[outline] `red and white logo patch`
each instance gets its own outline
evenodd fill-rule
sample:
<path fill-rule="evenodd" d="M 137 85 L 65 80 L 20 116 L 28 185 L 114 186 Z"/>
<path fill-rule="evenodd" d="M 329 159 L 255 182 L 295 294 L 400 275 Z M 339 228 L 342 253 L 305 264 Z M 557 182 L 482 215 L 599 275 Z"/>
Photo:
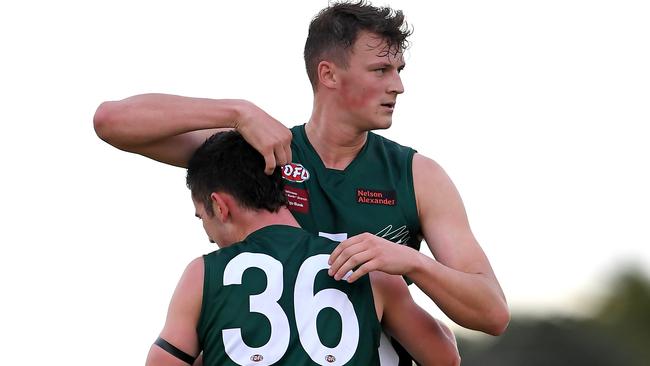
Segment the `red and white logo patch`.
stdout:
<path fill-rule="evenodd" d="M 309 179 L 310 174 L 306 168 L 300 164 L 295 163 L 291 163 L 284 166 L 282 170 L 282 176 L 284 179 L 292 182 L 301 183 Z"/>
<path fill-rule="evenodd" d="M 309 213 L 309 198 L 307 190 L 288 186 L 284 186 L 284 192 L 287 199 L 287 207 L 292 211 L 303 213 Z"/>

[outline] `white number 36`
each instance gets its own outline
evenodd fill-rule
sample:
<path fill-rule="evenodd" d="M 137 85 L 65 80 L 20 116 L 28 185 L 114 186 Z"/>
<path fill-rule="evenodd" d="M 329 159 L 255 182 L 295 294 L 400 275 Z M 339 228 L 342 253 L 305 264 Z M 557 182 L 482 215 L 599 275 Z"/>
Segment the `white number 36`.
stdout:
<path fill-rule="evenodd" d="M 294 300 L 295 318 L 301 345 L 312 360 L 320 365 L 343 365 L 353 357 L 359 341 L 359 323 L 352 304 L 344 292 L 333 288 L 323 289 L 314 295 L 314 281 L 319 272 L 328 268 L 327 260 L 330 255 L 320 254 L 308 258 L 302 263 L 297 276 L 294 291 Z M 250 311 L 262 314 L 268 319 L 271 325 L 271 333 L 269 341 L 260 347 L 248 347 L 242 338 L 241 328 L 224 329 L 222 333 L 226 354 L 239 365 L 271 365 L 279 361 L 285 354 L 289 346 L 290 332 L 289 322 L 286 314 L 278 303 L 283 291 L 283 266 L 279 261 L 269 255 L 258 253 L 241 253 L 232 259 L 226 266 L 223 279 L 224 285 L 232 285 L 241 284 L 243 274 L 246 269 L 255 267 L 261 269 L 267 278 L 267 287 L 262 293 L 249 296 Z M 333 349 L 322 344 L 317 332 L 316 320 L 320 311 L 328 307 L 333 309 L 340 314 L 342 325 L 342 332 L 339 344 Z"/>

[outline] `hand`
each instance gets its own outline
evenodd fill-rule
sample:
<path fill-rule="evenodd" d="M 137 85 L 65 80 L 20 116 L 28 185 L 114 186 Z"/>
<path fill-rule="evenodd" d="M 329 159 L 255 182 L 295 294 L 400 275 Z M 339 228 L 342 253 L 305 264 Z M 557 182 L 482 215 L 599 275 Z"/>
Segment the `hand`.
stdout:
<path fill-rule="evenodd" d="M 240 112 L 240 117 L 236 122 L 235 127 L 242 135 L 247 142 L 263 155 L 265 162 L 265 173 L 271 175 L 277 166 L 283 166 L 292 162 L 291 143 L 292 135 L 290 130 L 281 123 L 250 102 L 247 107 Z"/>
<path fill-rule="evenodd" d="M 344 278 L 348 272 L 353 270 L 352 275 L 347 278 L 347 282 L 353 282 L 362 276 L 372 271 L 381 271 L 389 274 L 400 275 L 408 274 L 414 267 L 415 263 L 414 258 L 421 253 L 404 245 L 394 243 L 369 233 L 363 233 L 345 240 L 338 245 L 330 256 L 329 263 L 331 266 L 327 273 L 337 280 Z"/>

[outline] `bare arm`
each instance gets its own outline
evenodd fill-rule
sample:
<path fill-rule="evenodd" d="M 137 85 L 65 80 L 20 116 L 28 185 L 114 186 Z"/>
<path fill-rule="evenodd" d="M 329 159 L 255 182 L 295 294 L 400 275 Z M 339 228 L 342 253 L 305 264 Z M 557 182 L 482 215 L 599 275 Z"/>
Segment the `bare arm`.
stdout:
<path fill-rule="evenodd" d="M 110 144 L 120 149 L 142 155 L 175 166 L 185 167 L 192 154 L 205 139 L 219 130 L 234 128 L 238 130 L 251 145 L 261 152 L 265 159 L 267 172 L 272 172 L 276 165 L 287 164 L 291 159 L 291 133 L 286 127 L 253 104 L 245 100 L 229 99 L 220 100 L 201 98 L 194 98 L 163 94 L 145 94 L 133 96 L 119 101 L 104 102 L 98 108 L 94 117 L 94 127 L 98 136 Z"/>
<path fill-rule="evenodd" d="M 167 317 L 164 327 L 159 336 L 182 351 L 194 357 L 198 355 L 200 351 L 196 329 L 201 310 L 204 267 L 203 258 L 197 258 L 189 264 L 178 284 L 169 306 Z M 154 344 L 150 349 L 146 362 L 146 366 L 186 366 L 187 364 Z"/>
<path fill-rule="evenodd" d="M 431 365 L 444 366 L 460 365 L 460 359 L 455 338 L 450 329 L 432 317 L 414 302 L 411 296 L 406 284 L 401 276 L 395 276 L 380 272 L 370 272 L 375 302 L 381 302 L 383 306 L 382 323 L 383 328 L 400 343 L 419 364 L 427 366 Z"/>
<path fill-rule="evenodd" d="M 417 153 L 413 160 L 413 175 L 419 216 L 425 239 L 436 260 L 423 255 L 417 256 L 412 269 L 406 274 L 421 289 L 452 319 L 462 326 L 495 335 L 501 334 L 505 329 L 509 321 L 509 311 L 504 294 L 486 256 L 471 231 L 463 203 L 455 187 L 443 169 L 433 161 Z"/>
<path fill-rule="evenodd" d="M 444 313 L 461 326 L 495 335 L 502 334 L 509 321 L 509 310 L 503 293 L 486 256 L 471 232 L 463 204 L 455 187 L 444 171 L 435 162 L 417 153 L 413 160 L 413 172 L 419 218 L 426 241 L 435 257 L 435 260 L 412 248 L 390 242 L 369 233 L 358 234 L 340 243 L 330 257 L 330 275 L 339 280 L 350 270 L 355 269 L 348 281 L 352 282 L 368 272 L 376 271 L 407 276 L 442 309 Z"/>

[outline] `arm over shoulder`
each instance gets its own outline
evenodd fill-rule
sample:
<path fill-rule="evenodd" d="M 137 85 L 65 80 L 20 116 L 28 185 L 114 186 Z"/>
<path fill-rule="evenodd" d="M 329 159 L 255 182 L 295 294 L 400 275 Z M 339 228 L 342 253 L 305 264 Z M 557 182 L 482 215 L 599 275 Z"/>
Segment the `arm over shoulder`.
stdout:
<path fill-rule="evenodd" d="M 145 94 L 133 96 L 119 101 L 104 102 L 98 107 L 93 120 L 95 131 L 101 139 L 120 149 L 142 155 L 175 166 L 185 167 L 193 152 L 210 136 L 218 131 L 236 128 L 252 146 L 264 156 L 267 174 L 272 173 L 276 165 L 284 165 L 291 161 L 291 133 L 285 126 L 249 101 L 238 99 L 219 99 L 195 98 L 164 94 Z"/>

